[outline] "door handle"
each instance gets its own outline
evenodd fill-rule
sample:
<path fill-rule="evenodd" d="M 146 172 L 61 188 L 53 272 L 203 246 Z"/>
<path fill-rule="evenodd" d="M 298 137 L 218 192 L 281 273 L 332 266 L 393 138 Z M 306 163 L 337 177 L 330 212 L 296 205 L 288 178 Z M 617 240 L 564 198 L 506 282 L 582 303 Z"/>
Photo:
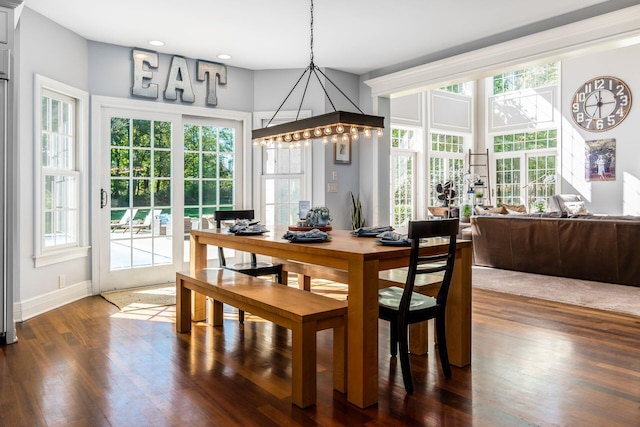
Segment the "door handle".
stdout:
<path fill-rule="evenodd" d="M 100 192 L 100 208 L 104 208 L 107 206 L 108 198 L 107 192 L 103 189 L 101 189 Z"/>

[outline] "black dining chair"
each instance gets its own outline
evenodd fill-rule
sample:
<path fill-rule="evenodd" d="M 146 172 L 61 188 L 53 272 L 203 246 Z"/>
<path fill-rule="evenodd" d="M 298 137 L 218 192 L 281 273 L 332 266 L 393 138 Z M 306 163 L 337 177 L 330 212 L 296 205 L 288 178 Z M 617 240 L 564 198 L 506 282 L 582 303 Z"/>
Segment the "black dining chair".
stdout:
<path fill-rule="evenodd" d="M 411 241 L 411 251 L 408 271 L 404 288 L 393 286 L 379 290 L 379 318 L 390 322 L 390 354 L 395 357 L 400 346 L 400 359 L 404 385 L 407 392 L 412 394 L 414 389 L 409 357 L 408 336 L 408 325 L 435 318 L 437 343 L 442 369 L 447 378 L 451 378 L 451 370 L 447 350 L 445 320 L 446 304 L 454 267 L 456 247 L 456 236 L 458 232 L 458 218 L 451 219 L 424 221 L 409 221 L 408 237 Z M 414 287 L 417 275 L 438 273 L 444 272 L 440 288 L 435 298 L 415 292 Z M 446 251 L 429 255 L 420 255 L 420 241 L 427 238 L 449 238 Z"/>
<path fill-rule="evenodd" d="M 250 262 L 227 265 L 222 246 L 218 247 L 219 263 L 220 267 L 256 277 L 256 276 L 275 275 L 278 284 L 282 284 L 282 274 L 283 268 L 282 264 L 275 264 L 267 262 L 258 262 L 255 253 L 250 253 Z M 222 221 L 250 220 L 254 220 L 254 210 L 220 210 L 214 212 L 214 219 L 216 228 L 220 229 Z M 239 319 L 240 323 L 244 323 L 244 311 L 239 310 Z"/>

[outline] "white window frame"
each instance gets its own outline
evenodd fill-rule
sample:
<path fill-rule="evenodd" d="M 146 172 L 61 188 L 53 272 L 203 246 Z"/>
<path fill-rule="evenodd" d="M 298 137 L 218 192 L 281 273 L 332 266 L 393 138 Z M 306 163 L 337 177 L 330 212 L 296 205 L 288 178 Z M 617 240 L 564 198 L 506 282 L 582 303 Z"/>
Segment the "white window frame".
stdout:
<path fill-rule="evenodd" d="M 405 148 L 393 147 L 393 141 L 391 141 L 390 154 L 390 214 L 389 223 L 394 226 L 406 225 L 408 224 L 394 224 L 395 216 L 395 199 L 394 190 L 396 186 L 396 176 L 398 175 L 395 169 L 396 161 L 396 157 L 411 157 L 414 164 L 414 168 L 411 186 L 412 192 L 411 196 L 412 214 L 411 220 L 423 217 L 423 212 L 420 207 L 426 205 L 428 201 L 422 200 L 421 194 L 423 194 L 420 183 L 424 182 L 425 171 L 424 168 L 425 151 L 424 146 L 424 130 L 422 126 L 418 126 L 399 124 L 392 124 L 390 129 L 397 129 L 414 132 L 415 138 L 415 142 L 413 148 Z"/>
<path fill-rule="evenodd" d="M 88 169 L 88 137 L 89 93 L 38 74 L 36 74 L 34 80 L 34 193 L 35 197 L 34 206 L 34 263 L 36 268 L 70 260 L 87 257 L 90 249 L 88 242 L 88 198 L 89 178 L 87 173 Z M 44 167 L 42 160 L 42 97 L 48 92 L 54 92 L 75 102 L 74 115 L 75 168 L 62 170 Z M 76 197 L 77 201 L 76 243 L 49 247 L 45 247 L 44 241 L 45 225 L 45 209 L 44 202 L 46 177 L 51 175 L 75 177 L 77 181 Z"/>
<path fill-rule="evenodd" d="M 307 147 L 303 141 L 300 148 L 303 152 L 303 170 L 301 174 L 289 174 L 285 175 L 279 174 L 264 174 L 264 150 L 262 146 L 252 144 L 253 150 L 253 164 L 254 164 L 252 181 L 253 183 L 253 200 L 252 204 L 255 208 L 255 214 L 257 219 L 263 219 L 266 214 L 265 206 L 266 184 L 266 179 L 298 179 L 301 183 L 300 193 L 303 200 L 311 200 L 312 196 L 312 182 L 313 172 L 312 153 L 313 139 L 311 145 Z M 278 124 L 304 118 L 310 117 L 312 113 L 310 110 L 302 110 L 298 113 L 297 111 L 279 111 L 274 118 L 274 112 L 255 112 L 253 116 L 253 123 L 254 129 L 263 128 L 270 119 L 273 118 L 272 124 Z M 318 205 L 318 201 L 312 201 L 313 206 Z"/>

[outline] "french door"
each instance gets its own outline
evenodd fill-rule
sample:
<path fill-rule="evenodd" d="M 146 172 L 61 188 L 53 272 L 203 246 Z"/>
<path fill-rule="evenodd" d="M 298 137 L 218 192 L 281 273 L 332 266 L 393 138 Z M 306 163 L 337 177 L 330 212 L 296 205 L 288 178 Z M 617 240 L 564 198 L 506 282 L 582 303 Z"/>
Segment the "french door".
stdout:
<path fill-rule="evenodd" d="M 189 260 L 189 232 L 193 229 L 210 228 L 214 210 L 235 208 L 236 200 L 242 200 L 242 121 L 217 119 L 158 112 L 137 111 L 119 108 L 102 108 L 100 132 L 101 148 L 99 157 L 101 192 L 99 266 L 99 287 L 101 291 L 173 282 L 177 271 L 187 268 Z M 213 259 L 216 251 L 208 251 Z"/>

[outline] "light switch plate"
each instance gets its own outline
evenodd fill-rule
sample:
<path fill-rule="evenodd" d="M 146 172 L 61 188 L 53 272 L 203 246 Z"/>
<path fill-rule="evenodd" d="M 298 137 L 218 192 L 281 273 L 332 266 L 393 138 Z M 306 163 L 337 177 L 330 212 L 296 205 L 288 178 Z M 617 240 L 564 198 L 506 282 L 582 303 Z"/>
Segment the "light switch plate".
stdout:
<path fill-rule="evenodd" d="M 338 191 L 338 187 L 337 183 L 328 183 L 327 192 L 330 193 L 337 193 Z"/>

